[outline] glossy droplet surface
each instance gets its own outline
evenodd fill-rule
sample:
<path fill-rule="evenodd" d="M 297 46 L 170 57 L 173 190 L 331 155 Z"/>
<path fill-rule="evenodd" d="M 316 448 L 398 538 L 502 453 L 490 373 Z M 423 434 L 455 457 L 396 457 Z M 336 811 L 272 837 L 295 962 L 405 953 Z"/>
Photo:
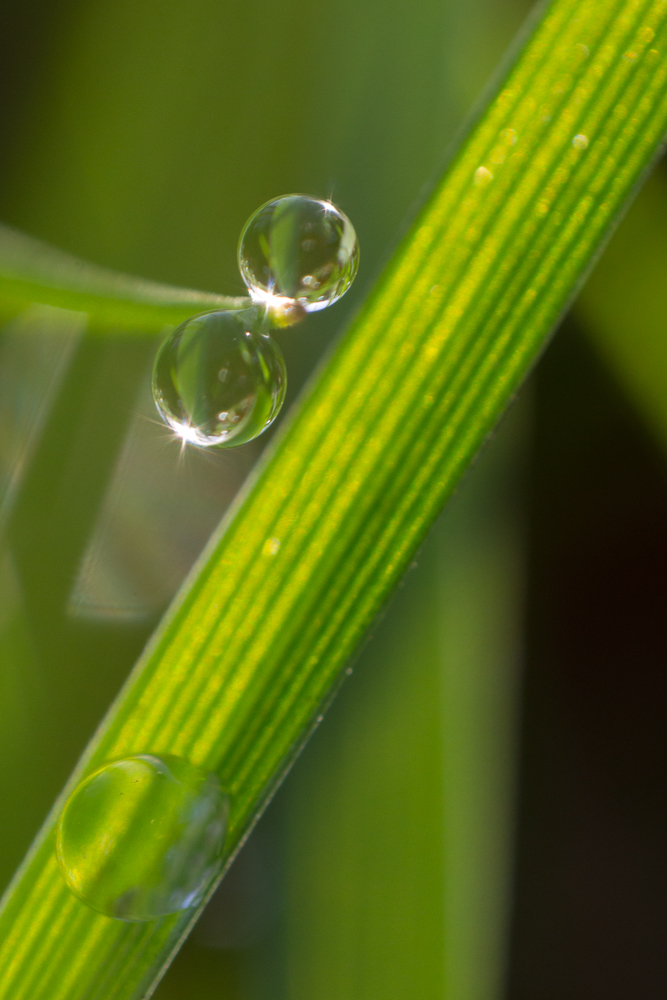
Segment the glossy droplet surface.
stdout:
<path fill-rule="evenodd" d="M 153 369 L 153 394 L 158 411 L 167 425 L 183 440 L 201 447 L 238 445 L 257 437 L 276 417 L 283 403 L 286 385 L 285 365 L 279 348 L 269 336 L 252 330 L 253 310 L 221 311 L 204 314 L 186 321 L 167 338 L 158 352 Z"/>
<path fill-rule="evenodd" d="M 288 311 L 292 302 L 306 312 L 322 309 L 336 301 L 349 287 L 357 272 L 359 256 L 356 234 L 350 220 L 331 203 L 302 195 L 290 195 L 273 200 L 261 207 L 248 221 L 242 232 L 239 244 L 239 267 L 253 299 L 279 312 L 281 303 Z"/>
<path fill-rule="evenodd" d="M 169 755 L 140 754 L 108 764 L 83 781 L 74 791 L 64 807 L 57 829 L 57 857 L 70 890 L 94 910 L 125 921 L 146 921 L 196 905 L 220 870 L 229 805 L 215 775 L 208 774 L 183 759 Z"/>

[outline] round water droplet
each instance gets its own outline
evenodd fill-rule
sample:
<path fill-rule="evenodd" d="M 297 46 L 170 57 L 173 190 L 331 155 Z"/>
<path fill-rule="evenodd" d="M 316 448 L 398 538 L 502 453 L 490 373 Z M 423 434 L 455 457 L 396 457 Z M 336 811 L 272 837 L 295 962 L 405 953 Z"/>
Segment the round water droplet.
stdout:
<path fill-rule="evenodd" d="M 253 310 L 213 312 L 194 317 L 181 325 L 165 340 L 156 357 L 153 373 L 153 393 L 157 408 L 166 424 L 183 440 L 201 447 L 238 445 L 255 438 L 274 421 L 283 403 L 286 385 L 285 364 L 279 348 L 268 335 L 253 332 Z"/>
<path fill-rule="evenodd" d="M 301 311 L 310 312 L 325 308 L 341 297 L 353 281 L 358 268 L 359 254 L 356 232 L 348 218 L 329 202 L 301 195 L 290 195 L 273 200 L 264 205 L 249 219 L 240 236 L 238 256 L 240 270 L 253 300 L 266 306 L 280 320 L 281 314 L 285 314 L 284 322 L 296 321 Z"/>
<path fill-rule="evenodd" d="M 220 870 L 229 804 L 214 774 L 208 774 L 183 759 L 169 755 L 140 754 L 108 764 L 84 780 L 71 795 L 64 808 L 57 828 L 57 857 L 70 890 L 92 909 L 111 917 L 129 921 L 147 921 L 197 905 Z"/>

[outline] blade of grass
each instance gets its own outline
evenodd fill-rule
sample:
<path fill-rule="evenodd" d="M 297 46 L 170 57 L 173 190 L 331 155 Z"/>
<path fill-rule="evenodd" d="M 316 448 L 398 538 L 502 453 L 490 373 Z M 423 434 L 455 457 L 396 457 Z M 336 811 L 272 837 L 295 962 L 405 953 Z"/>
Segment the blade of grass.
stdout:
<path fill-rule="evenodd" d="M 352 1000 L 450 997 L 459 1000 L 494 1000 L 502 995 L 509 911 L 516 715 L 523 567 L 517 482 L 527 439 L 525 406 L 516 406 L 428 537 L 385 617 L 373 627 L 374 639 L 281 793 L 286 820 L 286 956 L 289 1000 Z"/>
<path fill-rule="evenodd" d="M 4 317 L 16 314 L 35 302 L 85 313 L 91 318 L 93 332 L 103 333 L 108 330 L 130 334 L 140 331 L 142 336 L 181 323 L 195 313 L 213 309 L 240 308 L 248 304 L 248 300 L 177 288 L 120 274 L 86 263 L 0 223 L 0 312 Z"/>
<path fill-rule="evenodd" d="M 601 241 L 659 148 L 667 125 L 667 3 L 623 0 L 555 0 L 345 338 L 313 384 L 246 492 L 212 541 L 63 793 L 103 761 L 141 751 L 177 753 L 216 770 L 232 798 L 227 850 L 230 860 L 312 729 L 341 676 L 341 670 L 441 507 L 526 373 L 575 290 Z M 51 1000 L 140 997 L 150 990 L 197 915 L 191 912 L 142 925 L 121 924 L 95 914 L 67 893 L 53 853 L 53 829 L 61 798 L 6 896 L 0 924 L 1 997 Z"/>

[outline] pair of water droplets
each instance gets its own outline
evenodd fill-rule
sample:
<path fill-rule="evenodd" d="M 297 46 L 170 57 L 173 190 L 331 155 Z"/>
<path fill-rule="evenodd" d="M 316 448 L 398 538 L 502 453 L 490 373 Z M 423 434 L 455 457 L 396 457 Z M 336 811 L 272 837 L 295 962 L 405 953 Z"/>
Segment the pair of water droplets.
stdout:
<path fill-rule="evenodd" d="M 240 236 L 237 262 L 253 303 L 248 309 L 210 312 L 187 320 L 170 335 L 159 350 L 153 370 L 153 395 L 162 420 L 182 439 L 200 447 L 237 445 L 255 438 L 273 422 L 283 403 L 286 386 L 285 364 L 279 348 L 269 333 L 272 327 L 292 326 L 308 313 L 320 310 L 336 302 L 350 286 L 357 272 L 359 255 L 356 234 L 348 218 L 329 202 L 297 194 L 269 201 L 248 220 Z"/>

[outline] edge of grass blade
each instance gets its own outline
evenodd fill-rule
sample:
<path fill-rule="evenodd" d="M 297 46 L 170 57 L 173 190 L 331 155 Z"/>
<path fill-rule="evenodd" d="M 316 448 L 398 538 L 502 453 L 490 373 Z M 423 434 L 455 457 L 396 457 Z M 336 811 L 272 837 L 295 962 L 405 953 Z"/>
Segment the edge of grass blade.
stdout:
<path fill-rule="evenodd" d="M 239 309 L 248 305 L 248 299 L 173 287 L 114 272 L 85 262 L 0 223 L 0 314 L 8 317 L 33 304 L 38 303 L 86 313 L 91 320 L 93 333 L 103 333 L 109 329 L 130 334 L 139 330 L 143 336 L 183 322 L 194 314 L 216 309 Z"/>

